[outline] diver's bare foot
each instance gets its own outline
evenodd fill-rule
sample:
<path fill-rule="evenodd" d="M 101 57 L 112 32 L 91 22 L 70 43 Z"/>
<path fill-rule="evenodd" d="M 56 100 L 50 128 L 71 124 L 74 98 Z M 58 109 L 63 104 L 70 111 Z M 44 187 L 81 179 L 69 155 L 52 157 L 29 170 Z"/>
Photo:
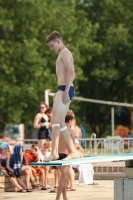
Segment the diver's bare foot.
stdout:
<path fill-rule="evenodd" d="M 60 157 L 57 155 L 53 155 L 53 154 L 49 156 L 45 161 L 46 162 L 48 162 L 53 161 L 58 159 Z"/>
<path fill-rule="evenodd" d="M 62 159 L 64 161 L 71 160 L 69 159 L 79 158 L 79 154 L 77 153 L 71 153 L 73 154 L 69 154 L 66 158 Z"/>

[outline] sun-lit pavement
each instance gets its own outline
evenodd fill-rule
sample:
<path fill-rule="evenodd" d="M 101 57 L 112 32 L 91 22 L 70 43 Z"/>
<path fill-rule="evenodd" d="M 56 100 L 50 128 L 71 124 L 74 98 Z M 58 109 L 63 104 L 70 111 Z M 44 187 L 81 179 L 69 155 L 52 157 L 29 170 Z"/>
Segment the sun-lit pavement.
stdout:
<path fill-rule="evenodd" d="M 68 198 L 68 200 L 113 200 L 114 198 L 114 181 L 112 180 L 96 180 L 95 182 L 99 183 L 97 184 L 99 185 L 77 185 L 75 184 L 76 191 L 69 191 L 67 192 Z M 0 200 L 14 200 L 18 199 L 23 200 L 46 200 L 55 200 L 56 193 L 49 193 L 49 190 L 42 191 L 38 190 L 34 190 L 33 192 L 29 193 L 8 192 L 4 192 L 0 193 Z M 61 196 L 61 200 L 63 199 Z"/>

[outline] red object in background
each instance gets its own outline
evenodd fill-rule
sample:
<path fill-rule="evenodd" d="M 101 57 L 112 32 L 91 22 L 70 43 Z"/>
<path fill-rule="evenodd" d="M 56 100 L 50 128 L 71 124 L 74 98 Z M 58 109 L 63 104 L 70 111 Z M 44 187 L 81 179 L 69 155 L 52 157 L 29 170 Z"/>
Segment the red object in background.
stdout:
<path fill-rule="evenodd" d="M 119 132 L 119 136 L 121 136 L 123 138 L 127 138 L 127 133 L 124 129 L 120 129 Z M 124 148 L 128 148 L 128 140 L 124 140 Z"/>

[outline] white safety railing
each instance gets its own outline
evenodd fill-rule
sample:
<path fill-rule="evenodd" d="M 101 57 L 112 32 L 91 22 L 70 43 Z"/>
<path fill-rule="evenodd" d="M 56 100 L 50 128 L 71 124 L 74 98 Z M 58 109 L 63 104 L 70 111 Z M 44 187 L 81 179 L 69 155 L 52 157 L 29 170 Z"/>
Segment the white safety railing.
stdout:
<path fill-rule="evenodd" d="M 91 135 L 91 139 L 94 138 L 94 154 L 97 154 L 97 146 L 96 133 L 92 133 Z M 89 144 L 89 148 L 88 153 L 91 153 L 90 148 L 91 150 L 93 146 L 92 145 L 92 140 L 90 140 Z M 81 142 L 81 144 L 82 144 L 82 143 Z"/>
<path fill-rule="evenodd" d="M 123 138 L 119 137 L 105 138 L 96 138 L 96 134 L 94 133 L 92 133 L 91 138 L 86 138 L 78 139 L 80 143 L 83 147 L 85 150 L 85 156 L 93 156 L 113 154 L 126 153 L 127 149 L 129 149 L 130 148 L 132 143 L 133 143 L 133 138 Z M 0 139 L 0 144 L 4 141 L 5 141 L 9 142 L 10 146 L 14 147 L 17 144 L 22 144 L 24 147 L 29 149 L 33 143 L 38 143 L 38 141 L 37 139 L 33 139 L 15 140 L 11 140 L 11 139 L 7 141 L 7 140 Z"/>
<path fill-rule="evenodd" d="M 133 138 L 96 138 L 96 134 L 94 133 L 92 133 L 91 138 L 79 139 L 80 144 L 84 144 L 84 150 L 85 148 L 84 156 L 98 156 L 111 154 L 126 153 L 128 148 L 130 147 L 132 142 L 133 142 Z M 125 175 L 125 162 L 123 161 L 116 161 L 114 162 L 107 162 L 95 163 L 93 164 L 95 172 L 95 174 L 111 174 L 114 176 L 119 174 L 123 176 Z M 36 144 L 38 143 L 37 139 L 26 139 L 24 140 L 10 140 L 6 141 L 10 144 L 10 149 L 11 153 L 13 153 L 13 149 L 16 144 L 22 144 L 25 150 L 26 149 L 30 149 L 32 144 Z M 0 144 L 5 140 L 0 139 Z"/>
<path fill-rule="evenodd" d="M 117 102 L 109 101 L 99 100 L 87 98 L 81 97 L 76 97 L 75 95 L 74 100 L 77 100 L 87 102 L 95 103 L 108 105 L 121 106 L 133 107 L 133 104 L 129 103 L 125 103 Z M 48 90 L 45 90 L 45 101 L 49 106 L 49 96 L 54 96 L 55 94 L 56 93 L 52 93 L 50 89 L 46 89 Z"/>
<path fill-rule="evenodd" d="M 123 138 L 119 137 L 105 138 L 96 138 L 95 133 L 94 135 L 93 133 L 91 138 L 79 139 L 81 145 L 84 144 L 85 152 L 85 156 L 93 156 L 97 154 L 98 155 L 116 154 L 122 153 L 126 153 L 127 149 L 129 149 L 130 148 L 133 141 L 133 138 Z"/>

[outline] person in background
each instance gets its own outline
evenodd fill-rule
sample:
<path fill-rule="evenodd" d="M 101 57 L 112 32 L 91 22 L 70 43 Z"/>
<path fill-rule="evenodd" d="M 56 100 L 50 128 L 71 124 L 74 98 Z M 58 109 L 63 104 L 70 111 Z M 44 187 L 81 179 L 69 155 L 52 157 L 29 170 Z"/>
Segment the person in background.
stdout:
<path fill-rule="evenodd" d="M 48 130 L 49 132 L 49 137 L 50 145 L 50 149 L 51 151 L 52 137 L 52 127 L 51 122 L 53 115 L 53 109 L 54 108 L 50 107 L 45 111 L 45 113 L 48 117 L 50 121 L 50 125 Z M 49 172 L 53 171 L 52 170 L 52 166 L 49 167 Z M 54 169 L 54 173 L 56 177 L 56 174 L 59 174 L 55 172 L 57 171 L 55 170 Z M 56 183 L 59 181 L 55 181 Z"/>
<path fill-rule="evenodd" d="M 24 159 L 25 157 L 25 162 L 27 166 L 31 163 L 34 162 L 40 162 L 40 155 L 38 146 L 35 144 L 34 143 L 31 147 L 31 150 L 25 150 Z M 29 166 L 31 169 L 34 177 L 39 176 L 40 174 L 42 185 L 41 190 L 45 190 L 47 189 L 45 183 L 45 176 L 44 169 L 41 167 L 35 167 Z M 40 185 L 35 184 L 31 185 L 34 187 L 38 186 Z"/>
<path fill-rule="evenodd" d="M 0 146 L 0 162 L 1 164 L 2 156 L 2 148 Z"/>
<path fill-rule="evenodd" d="M 67 190 L 71 191 L 75 191 L 74 186 L 75 175 L 71 165 L 70 164 L 69 169 L 67 183 L 66 187 L 67 189 Z M 65 120 L 66 126 L 68 127 L 73 141 L 75 140 L 75 132 L 70 128 L 73 126 L 75 118 L 71 115 L 66 115 Z M 54 169 L 55 181 L 55 188 L 59 187 L 58 186 L 58 182 L 60 178 L 60 167 L 58 167 L 54 166 L 53 169 Z M 62 137 L 63 136 L 60 136 L 59 143 L 59 152 L 63 153 L 65 148 L 66 150 L 67 148 L 66 149 L 66 145 Z M 64 146 L 63 148 L 61 144 L 61 142 Z M 52 190 L 52 192 L 56 191 L 57 190 Z M 68 149 L 67 151 L 65 150 L 68 154 Z"/>
<path fill-rule="evenodd" d="M 60 167 L 56 166 L 53 166 L 54 172 L 54 183 L 55 185 L 53 190 L 50 191 L 52 192 L 56 192 L 56 190 L 58 187 L 58 185 L 61 173 L 60 171 Z"/>
<path fill-rule="evenodd" d="M 72 170 L 72 165 L 70 165 L 68 176 L 67 184 L 66 189 L 67 187 L 67 191 L 74 191 L 77 189 L 74 188 L 75 174 L 73 168 Z M 73 142 L 75 141 L 75 131 L 72 129 L 75 119 L 72 115 L 66 115 L 65 120 L 66 126 L 69 128 L 70 132 Z"/>
<path fill-rule="evenodd" d="M 44 144 L 41 150 L 40 151 L 40 155 L 41 153 L 40 158 L 43 162 L 44 161 L 51 155 L 50 144 L 50 142 L 48 142 L 44 143 Z M 44 180 L 46 189 L 50 189 L 50 186 L 48 184 L 48 175 L 50 166 L 46 166 L 42 167 L 44 170 L 45 175 L 45 179 Z"/>
<path fill-rule="evenodd" d="M 131 139 L 129 139 L 129 148 L 127 149 L 127 153 L 129 153 L 133 152 L 133 140 Z M 132 132 L 130 131 L 129 130 L 127 137 L 128 138 L 133 138 Z"/>
<path fill-rule="evenodd" d="M 59 182 L 57 187 L 50 191 L 51 192 L 57 192 L 56 200 L 60 199 L 61 192 L 63 194 L 63 198 L 64 200 L 67 199 L 66 194 L 66 190 L 72 191 L 76 191 L 75 190 L 73 186 L 74 186 L 74 178 L 75 180 L 74 172 L 71 165 L 66 165 L 68 166 L 63 166 L 60 168 L 61 172 L 59 179 Z M 68 156 L 69 154 L 69 150 L 67 144 L 66 144 L 64 139 L 62 135 L 60 135 L 59 142 L 58 153 L 59 151 L 59 159 L 57 160 L 61 160 Z M 74 131 L 70 128 L 74 119 L 74 117 L 70 115 L 68 117 L 68 114 L 65 118 L 65 121 L 66 125 L 69 129 L 70 134 L 73 142 L 75 142 L 75 135 Z M 67 184 L 68 180 L 69 182 L 69 187 Z"/>
<path fill-rule="evenodd" d="M 17 145 L 14 147 L 14 151 L 10 158 L 10 168 L 12 168 L 14 172 L 14 173 L 17 178 L 19 182 L 20 185 L 21 183 L 21 179 L 22 181 L 21 177 L 22 173 L 26 175 L 26 180 L 27 192 L 32 192 L 32 190 L 30 188 L 30 179 L 33 183 L 35 181 L 33 177 L 32 178 L 32 173 L 30 167 L 31 166 L 25 166 L 25 162 L 23 154 L 24 154 L 24 150 L 22 145 L 18 144 L 20 145 Z"/>
<path fill-rule="evenodd" d="M 2 149 L 0 147 L 0 165 L 1 165 L 2 153 Z M 0 189 L 5 188 L 5 186 L 1 184 L 0 187 Z M 4 173 L 0 172 L 0 176 L 1 175 Z"/>
<path fill-rule="evenodd" d="M 53 116 L 53 109 L 54 108 L 50 107 L 46 109 L 48 110 L 45 111 L 45 113 L 49 118 L 50 120 L 50 122 Z"/>
<path fill-rule="evenodd" d="M 46 103 L 42 102 L 41 102 L 39 107 L 40 111 L 41 112 L 37 113 L 34 119 L 34 122 L 33 127 L 37 129 L 38 129 L 38 143 L 39 149 L 41 149 L 43 145 L 46 141 L 48 138 L 49 140 L 49 132 L 48 130 L 50 126 L 50 122 L 48 117 L 45 113 L 45 112 L 48 107 Z"/>
<path fill-rule="evenodd" d="M 84 150 L 80 144 L 78 140 L 79 139 L 75 139 L 75 146 L 78 152 L 79 156 L 79 158 L 83 158 L 85 156 L 83 154 Z M 78 171 L 80 164 L 75 165 L 77 164 L 73 164 L 72 167 L 73 169 L 77 169 L 77 170 L 79 174 L 79 169 Z"/>
<path fill-rule="evenodd" d="M 50 123 L 48 131 L 49 131 L 49 134 L 48 137 L 51 145 L 52 137 L 52 127 L 51 122 L 53 115 L 53 109 L 54 108 L 51 107 L 47 108 L 47 110 L 45 112 L 46 115 L 48 116 Z"/>
<path fill-rule="evenodd" d="M 79 139 L 75 139 L 75 146 L 79 155 L 79 158 L 83 158 L 85 156 L 83 154 L 84 150 L 80 144 L 78 140 Z M 76 168 L 77 170 L 79 168 L 80 164 L 76 164 L 78 165 L 72 165 L 72 168 Z M 74 166 L 75 166 L 76 167 L 74 167 Z"/>
<path fill-rule="evenodd" d="M 76 148 L 78 151 L 79 154 L 81 152 L 84 153 L 84 149 L 80 144 L 78 140 L 79 139 L 75 139 L 75 144 Z M 80 154 L 80 159 L 82 157 Z"/>
<path fill-rule="evenodd" d="M 82 138 L 86 138 L 86 131 L 82 124 L 81 123 L 80 127 L 82 134 Z"/>
<path fill-rule="evenodd" d="M 82 138 L 82 132 L 80 128 L 76 123 L 76 120 L 74 112 L 71 110 L 69 108 L 66 115 L 70 115 L 74 117 L 73 124 L 71 128 L 72 129 L 75 131 L 75 138 L 79 139 Z"/>
<path fill-rule="evenodd" d="M 129 130 L 127 137 L 127 138 L 132 138 L 131 130 L 130 132 Z M 129 139 L 129 145 L 131 148 L 133 140 L 131 139 L 132 140 Z"/>
<path fill-rule="evenodd" d="M 0 147 L 2 150 L 1 159 L 0 168 L 0 172 L 1 172 L 6 176 L 8 176 L 10 181 L 14 186 L 15 187 L 19 190 L 17 191 L 23 193 L 27 192 L 27 188 L 22 180 L 18 174 L 12 169 L 11 168 L 9 164 L 10 160 L 10 157 L 9 146 L 7 142 L 3 142 L 0 146 Z"/>
<path fill-rule="evenodd" d="M 82 124 L 81 123 L 80 127 L 82 134 L 82 138 L 86 138 L 86 131 Z M 81 145 L 85 148 L 85 141 L 81 141 Z"/>

